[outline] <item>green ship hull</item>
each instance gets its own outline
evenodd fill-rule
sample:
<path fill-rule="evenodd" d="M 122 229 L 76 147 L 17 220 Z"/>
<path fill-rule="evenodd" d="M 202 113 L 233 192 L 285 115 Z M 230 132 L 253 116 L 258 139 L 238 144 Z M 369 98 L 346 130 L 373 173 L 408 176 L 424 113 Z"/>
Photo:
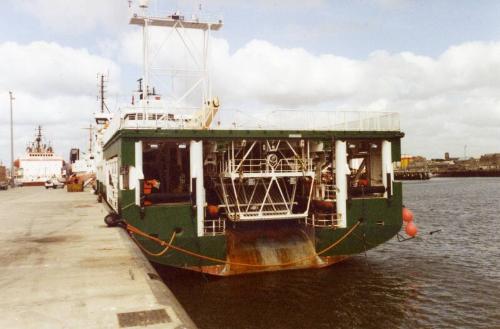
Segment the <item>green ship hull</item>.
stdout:
<path fill-rule="evenodd" d="M 324 267 L 375 247 L 393 238 L 402 228 L 402 185 L 389 177 L 383 190 L 372 187 L 370 183 L 349 188 L 345 202 L 346 215 L 343 224 L 319 225 L 310 223 L 311 214 L 322 206 L 313 199 L 306 220 L 294 218 L 289 219 L 241 221 L 236 217 L 230 220 L 229 207 L 221 214 L 224 227 L 200 234 L 200 222 L 193 187 L 181 197 L 146 204 L 144 200 L 151 196 L 141 191 L 141 202 L 137 202 L 137 191 L 124 181 L 129 181 L 129 169 L 137 165 L 137 141 L 151 146 L 151 153 L 157 152 L 152 147 L 162 143 L 176 143 L 180 145 L 190 141 L 202 141 L 204 145 L 225 145 L 232 142 L 251 141 L 264 145 L 264 141 L 292 141 L 298 145 L 298 140 L 324 145 L 324 150 L 317 154 L 326 154 L 326 162 L 332 162 L 334 157 L 329 158 L 335 141 L 340 140 L 359 149 L 358 156 L 348 148 L 349 159 L 357 157 L 365 163 L 364 172 L 377 170 L 375 163 L 371 169 L 365 164 L 381 157 L 375 148 L 385 141 L 391 144 L 391 159 L 400 159 L 400 140 L 404 134 L 393 131 L 315 131 L 215 130 L 165 130 L 137 129 L 133 130 L 118 130 L 104 146 L 104 161 L 115 161 L 117 170 L 113 193 L 110 189 L 110 181 L 99 181 L 97 185 L 99 196 L 107 200 L 115 215 L 128 225 L 141 231 L 145 235 L 131 234 L 151 261 L 160 264 L 204 272 L 216 275 L 228 275 L 254 272 L 301 268 Z M 208 186 L 209 179 L 205 176 L 206 196 L 204 216 L 208 216 L 208 203 L 219 203 L 224 207 L 224 197 Z M 312 183 L 299 179 L 305 200 Z M 307 204 L 298 197 L 295 204 Z M 162 158 L 169 154 L 169 149 L 160 154 Z M 193 178 L 183 177 L 188 185 Z M 160 184 L 170 184 L 168 180 L 162 179 Z M 339 211 L 334 201 L 326 206 L 332 205 Z M 208 151 L 203 149 L 204 159 Z M 294 214 L 304 209 L 293 210 Z M 159 240 L 164 241 L 163 245 L 158 244 Z M 365 145 L 374 145 L 370 149 Z M 285 182 L 292 182 L 289 177 Z M 110 193 L 117 194 L 110 198 Z"/>

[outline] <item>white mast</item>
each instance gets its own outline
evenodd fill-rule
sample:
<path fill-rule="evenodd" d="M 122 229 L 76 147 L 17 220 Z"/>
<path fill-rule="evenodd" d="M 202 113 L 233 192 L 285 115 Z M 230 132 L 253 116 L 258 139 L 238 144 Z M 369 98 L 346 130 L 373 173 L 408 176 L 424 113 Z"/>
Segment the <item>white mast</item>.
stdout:
<path fill-rule="evenodd" d="M 144 17 L 143 22 L 143 106 L 146 106 L 149 94 L 149 71 L 150 67 L 149 60 L 149 43 L 148 26 L 149 22 L 147 13 L 148 5 L 149 0 L 141 0 L 139 6 L 142 10 L 142 16 Z"/>
<path fill-rule="evenodd" d="M 208 128 L 219 107 L 218 100 L 213 98 L 211 86 L 209 64 L 211 31 L 219 30 L 222 26 L 222 20 L 206 20 L 194 15 L 188 18 L 177 12 L 167 16 L 149 16 L 147 11 L 148 5 L 148 0 L 141 0 L 139 6 L 141 14 L 134 13 L 130 20 L 130 24 L 139 25 L 143 27 L 143 99 L 147 101 L 152 91 L 151 80 L 153 76 L 168 76 L 177 79 L 185 79 L 187 83 L 186 89 L 179 94 L 172 94 L 167 103 L 167 110 L 182 117 L 178 122 L 184 125 L 200 128 Z M 154 67 L 155 60 L 168 39 L 175 36 L 179 38 L 182 46 L 186 52 L 186 58 L 192 61 L 191 68 L 181 68 L 177 67 L 165 68 Z M 149 27 L 167 27 L 171 29 L 159 48 L 152 50 L 149 45 L 152 31 Z M 202 47 L 201 52 L 186 30 L 197 30 L 202 32 Z M 200 104 L 188 105 L 191 96 L 201 94 Z M 164 77 L 160 77 L 164 81 L 168 81 Z"/>

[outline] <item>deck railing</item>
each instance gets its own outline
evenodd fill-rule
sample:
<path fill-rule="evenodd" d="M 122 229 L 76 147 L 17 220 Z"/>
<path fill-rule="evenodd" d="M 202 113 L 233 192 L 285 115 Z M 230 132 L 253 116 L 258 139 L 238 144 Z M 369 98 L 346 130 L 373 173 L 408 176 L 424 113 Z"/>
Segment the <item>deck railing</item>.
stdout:
<path fill-rule="evenodd" d="M 392 112 L 352 111 L 316 111 L 280 110 L 266 111 L 258 109 L 254 111 L 249 111 L 221 109 L 215 117 L 210 128 L 214 130 L 307 130 L 326 131 L 330 130 L 343 131 L 400 131 L 399 113 Z M 176 108 L 177 113 L 181 112 L 186 114 L 174 114 L 166 108 L 156 107 L 140 107 L 136 106 L 123 108 L 114 117 L 104 135 L 104 140 L 107 141 L 117 130 L 124 129 L 201 129 L 201 124 L 196 121 L 197 116 L 193 108 L 187 108 L 183 112 Z"/>
<path fill-rule="evenodd" d="M 311 226 L 315 227 L 328 228 L 335 229 L 338 227 L 338 223 L 337 216 L 335 213 L 313 213 L 305 218 L 304 221 L 305 224 Z"/>
<path fill-rule="evenodd" d="M 249 159 L 242 160 L 237 158 L 236 162 L 230 161 L 222 161 L 230 166 L 223 166 L 221 172 L 224 173 L 234 173 L 238 172 L 247 173 L 259 173 L 272 172 L 281 173 L 300 172 L 313 170 L 312 159 L 286 158 L 279 159 L 275 164 L 269 164 L 268 160 L 264 158 L 260 159 Z"/>
<path fill-rule="evenodd" d="M 263 111 L 257 110 L 253 112 L 237 110 L 229 111 L 221 110 L 216 116 L 212 125 L 212 129 L 232 129 L 273 130 L 329 130 L 352 131 L 400 131 L 399 118 L 399 114 L 394 112 L 348 111 L 315 111 L 283 110 Z"/>

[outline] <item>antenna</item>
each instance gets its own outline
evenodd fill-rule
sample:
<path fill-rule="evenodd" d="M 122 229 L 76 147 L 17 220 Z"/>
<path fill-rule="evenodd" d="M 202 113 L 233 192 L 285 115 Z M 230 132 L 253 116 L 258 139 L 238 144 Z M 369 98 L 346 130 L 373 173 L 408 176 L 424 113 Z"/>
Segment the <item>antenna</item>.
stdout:
<path fill-rule="evenodd" d="M 42 129 L 40 125 L 39 125 L 37 129 L 38 133 L 36 137 L 36 139 L 37 147 L 36 145 L 37 152 L 41 152 L 41 147 L 42 135 L 41 131 Z"/>
<path fill-rule="evenodd" d="M 106 99 L 105 94 L 106 90 L 105 88 L 105 84 L 107 81 L 105 78 L 104 74 L 98 74 L 99 86 L 99 94 L 98 98 L 100 101 L 101 113 L 104 113 L 104 109 L 106 109 L 110 114 L 110 111 L 105 101 Z"/>
<path fill-rule="evenodd" d="M 85 130 L 89 130 L 89 150 L 88 148 L 89 154 L 91 154 L 93 149 L 92 150 L 93 140 L 93 132 L 94 128 L 91 123 L 88 128 L 81 128 Z"/>

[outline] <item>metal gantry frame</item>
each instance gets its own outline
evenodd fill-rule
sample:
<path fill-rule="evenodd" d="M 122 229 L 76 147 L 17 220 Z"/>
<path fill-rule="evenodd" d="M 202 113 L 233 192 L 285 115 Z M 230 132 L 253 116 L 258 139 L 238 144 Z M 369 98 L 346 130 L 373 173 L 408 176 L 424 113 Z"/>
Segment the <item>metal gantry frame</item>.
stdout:
<path fill-rule="evenodd" d="M 308 141 L 301 140 L 294 143 L 286 140 L 272 140 L 236 141 L 232 140 L 220 151 L 217 159 L 218 171 L 212 176 L 226 212 L 227 218 L 233 221 L 246 221 L 284 219 L 303 219 L 307 216 L 314 185 L 314 178 L 315 174 Z M 297 203 L 297 191 L 300 179 L 306 180 L 311 183 L 307 185 L 306 198 L 306 207 L 304 211 L 295 211 L 294 207 Z M 254 155 L 260 153 L 260 158 Z"/>
<path fill-rule="evenodd" d="M 152 92 L 152 86 L 151 81 L 154 74 L 162 79 L 166 76 L 171 78 L 172 84 L 174 80 L 179 79 L 186 81 L 194 77 L 195 79 L 180 95 L 171 90 L 170 99 L 165 109 L 173 114 L 191 115 L 189 126 L 203 128 L 208 128 L 218 108 L 218 102 L 212 96 L 209 62 L 210 54 L 211 31 L 219 30 L 223 25 L 221 20 L 205 20 L 194 16 L 188 19 L 178 13 L 167 16 L 159 17 L 149 16 L 147 3 L 140 4 L 141 15 L 134 14 L 130 20 L 130 24 L 143 26 L 143 73 L 144 95 L 142 106 L 147 108 L 150 104 L 149 100 Z M 178 37 L 192 62 L 194 68 L 181 68 L 177 67 L 163 68 L 153 67 L 156 58 L 168 40 L 171 40 L 174 36 Z M 153 55 L 151 51 L 151 36 L 150 27 L 165 27 L 171 28 Z M 197 30 L 202 32 L 201 47 L 197 46 L 189 34 L 187 30 Z M 191 106 L 187 105 L 185 101 L 192 96 L 197 94 L 198 91 L 200 95 L 200 104 Z M 184 121 L 179 123 L 184 125 Z"/>

